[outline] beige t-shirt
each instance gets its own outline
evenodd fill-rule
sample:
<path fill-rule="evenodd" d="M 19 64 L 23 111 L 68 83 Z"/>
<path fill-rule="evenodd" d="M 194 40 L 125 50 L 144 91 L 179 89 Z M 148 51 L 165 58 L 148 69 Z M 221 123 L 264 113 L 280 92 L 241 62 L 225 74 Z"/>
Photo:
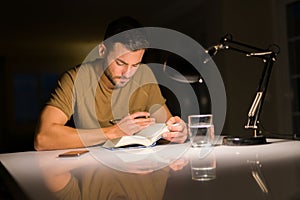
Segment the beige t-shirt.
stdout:
<path fill-rule="evenodd" d="M 76 128 L 82 128 L 87 129 L 105 127 L 112 125 L 109 121 L 113 119 L 121 119 L 129 113 L 131 114 L 138 111 L 146 111 L 152 113 L 166 103 L 160 91 L 153 73 L 149 67 L 145 65 L 140 66 L 135 74 L 125 87 L 112 90 L 106 87 L 100 78 L 103 74 L 102 60 L 99 59 L 94 61 L 86 63 L 65 72 L 59 80 L 56 88 L 47 104 L 57 107 L 64 112 L 69 119 L 73 116 Z"/>

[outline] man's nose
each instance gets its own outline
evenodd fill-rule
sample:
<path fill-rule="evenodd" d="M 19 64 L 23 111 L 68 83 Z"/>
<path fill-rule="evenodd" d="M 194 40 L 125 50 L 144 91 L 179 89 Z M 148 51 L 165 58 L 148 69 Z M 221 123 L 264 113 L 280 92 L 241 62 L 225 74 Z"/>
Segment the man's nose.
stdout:
<path fill-rule="evenodd" d="M 122 70 L 123 75 L 129 74 L 132 68 L 132 66 L 130 65 L 126 65 L 128 66 L 124 66 L 123 72 Z"/>

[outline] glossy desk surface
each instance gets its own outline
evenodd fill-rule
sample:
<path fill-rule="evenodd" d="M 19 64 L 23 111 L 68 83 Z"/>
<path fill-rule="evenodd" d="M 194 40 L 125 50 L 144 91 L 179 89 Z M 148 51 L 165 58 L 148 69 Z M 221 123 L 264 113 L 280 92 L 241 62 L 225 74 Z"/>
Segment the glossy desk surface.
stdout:
<path fill-rule="evenodd" d="M 300 199 L 300 141 L 290 140 L 268 139 L 268 144 L 253 146 L 229 146 L 217 145 L 212 148 L 189 148 L 189 144 L 173 145 L 163 145 L 148 149 L 136 149 L 112 151 L 98 147 L 89 148 L 90 152 L 77 158 L 57 158 L 58 154 L 67 150 L 36 152 L 25 152 L 6 154 L 0 154 L 0 161 L 22 190 L 29 199 L 52 199 L 56 198 L 75 199 L 112 199 L 281 199 Z M 197 165 L 211 165 L 211 174 L 215 176 L 212 180 L 200 181 L 192 180 L 191 168 Z"/>

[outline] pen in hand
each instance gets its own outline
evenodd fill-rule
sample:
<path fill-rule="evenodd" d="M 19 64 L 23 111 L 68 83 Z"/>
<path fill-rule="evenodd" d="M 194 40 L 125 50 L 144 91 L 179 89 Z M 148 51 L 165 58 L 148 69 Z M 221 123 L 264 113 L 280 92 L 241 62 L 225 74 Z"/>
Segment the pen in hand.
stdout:
<path fill-rule="evenodd" d="M 113 125 L 114 125 L 121 121 L 123 119 L 116 118 L 118 119 L 113 119 L 109 120 L 109 123 Z M 147 115 L 140 115 L 142 116 L 138 116 L 133 119 L 147 119 L 151 117 Z M 128 115 L 130 115 L 129 113 Z"/>
<path fill-rule="evenodd" d="M 117 124 L 120 120 L 121 122 L 121 119 L 112 119 L 108 121 L 110 122 L 108 123 L 111 123 L 113 125 Z"/>

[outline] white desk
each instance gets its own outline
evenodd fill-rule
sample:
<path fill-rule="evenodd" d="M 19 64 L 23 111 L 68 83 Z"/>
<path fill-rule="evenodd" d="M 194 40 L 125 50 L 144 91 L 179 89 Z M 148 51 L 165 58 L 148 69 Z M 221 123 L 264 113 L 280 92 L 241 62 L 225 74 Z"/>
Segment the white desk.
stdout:
<path fill-rule="evenodd" d="M 79 158 L 57 158 L 58 154 L 67 150 L 39 152 L 24 152 L 8 154 L 0 154 L 0 161 L 22 190 L 29 199 L 54 199 L 54 194 L 60 196 L 65 195 L 74 200 L 74 195 L 80 194 L 85 199 L 112 199 L 129 196 L 133 199 L 229 199 L 300 199 L 300 141 L 268 139 L 269 144 L 256 146 L 215 146 L 209 155 L 215 158 L 214 162 L 216 179 L 208 181 L 194 181 L 191 177 L 191 159 L 204 160 L 198 156 L 203 154 L 203 149 L 188 148 L 185 152 L 181 151 L 184 147 L 179 145 L 179 152 L 173 149 L 178 145 L 172 145 L 171 151 L 164 155 L 170 155 L 170 159 L 151 153 L 147 154 L 143 152 L 123 159 L 113 154 L 123 154 L 119 151 L 107 153 L 108 150 L 97 147 L 90 148 L 91 152 Z M 65 187 L 64 180 L 72 180 Z M 52 191 L 62 189 L 59 194 Z M 129 150 L 127 155 L 131 155 L 133 151 Z M 157 149 L 166 147 L 158 146 Z M 172 160 L 177 160 L 169 165 Z"/>

